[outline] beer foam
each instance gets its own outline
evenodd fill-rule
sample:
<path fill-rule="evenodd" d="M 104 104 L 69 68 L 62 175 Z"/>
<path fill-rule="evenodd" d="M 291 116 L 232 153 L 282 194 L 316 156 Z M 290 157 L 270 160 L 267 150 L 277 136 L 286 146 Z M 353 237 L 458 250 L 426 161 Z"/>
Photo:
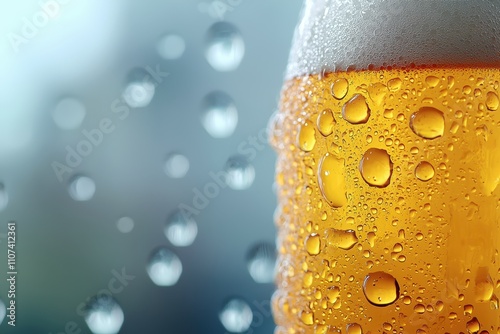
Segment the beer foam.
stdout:
<path fill-rule="evenodd" d="M 488 0 L 315 0 L 305 0 L 301 20 L 295 31 L 286 77 L 289 78 L 328 71 L 344 71 L 351 68 L 359 70 L 386 67 L 431 66 L 448 65 L 467 66 L 476 65 L 500 67 L 500 1 Z"/>

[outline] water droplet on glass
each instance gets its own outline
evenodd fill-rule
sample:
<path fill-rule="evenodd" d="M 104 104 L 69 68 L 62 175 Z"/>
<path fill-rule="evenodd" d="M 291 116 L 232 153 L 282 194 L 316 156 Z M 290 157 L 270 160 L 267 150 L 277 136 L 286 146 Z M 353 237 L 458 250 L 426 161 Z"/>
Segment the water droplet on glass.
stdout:
<path fill-rule="evenodd" d="M 339 78 L 332 84 L 331 89 L 331 93 L 334 98 L 338 100 L 340 100 L 344 98 L 347 94 L 349 89 L 349 85 L 348 81 L 344 78 Z"/>
<path fill-rule="evenodd" d="M 167 238 L 174 246 L 183 247 L 191 245 L 194 241 L 197 235 L 198 231 L 196 222 L 190 217 L 184 214 L 180 211 L 176 211 L 168 217 L 164 232 Z"/>
<path fill-rule="evenodd" d="M 234 333 L 241 333 L 246 331 L 249 329 L 253 319 L 253 313 L 250 307 L 244 300 L 237 298 L 233 298 L 226 302 L 219 314 L 219 318 L 222 324 L 227 331 Z"/>
<path fill-rule="evenodd" d="M 363 334 L 362 328 L 359 324 L 355 323 L 349 323 L 351 324 L 347 324 L 346 329 L 347 334 Z"/>
<path fill-rule="evenodd" d="M 472 314 L 474 309 L 473 305 L 467 304 L 468 305 L 464 305 L 464 315 L 470 315 Z"/>
<path fill-rule="evenodd" d="M 164 166 L 164 170 L 167 175 L 172 178 L 182 178 L 186 175 L 188 171 L 190 166 L 189 161 L 186 156 L 178 153 L 171 153 L 167 158 Z"/>
<path fill-rule="evenodd" d="M 468 333 L 472 334 L 474 333 L 478 333 L 480 329 L 480 324 L 477 318 L 475 317 L 473 318 L 467 322 L 466 326 Z"/>
<path fill-rule="evenodd" d="M 494 284 L 492 279 L 488 271 L 488 268 L 484 267 L 480 267 L 477 272 L 475 280 L 475 296 L 477 301 L 482 302 L 489 301 L 493 295 L 494 289 Z"/>
<path fill-rule="evenodd" d="M 426 84 L 431 88 L 433 88 L 437 86 L 439 84 L 440 80 L 438 77 L 432 76 L 427 76 L 425 80 Z"/>
<path fill-rule="evenodd" d="M 363 283 L 363 291 L 368 301 L 372 304 L 376 306 L 386 306 L 391 304 L 395 302 L 399 296 L 399 285 L 396 279 L 391 275 L 385 272 L 379 271 L 367 275 Z"/>
<path fill-rule="evenodd" d="M 6 313 L 6 307 L 2 300 L 0 298 L 0 325 L 1 325 L 5 317 Z"/>
<path fill-rule="evenodd" d="M 363 178 L 369 185 L 379 187 L 385 187 L 390 184 L 390 180 L 392 173 L 392 169 L 393 165 L 389 155 L 385 150 L 373 148 L 369 148 L 364 154 L 359 167 L 360 172 Z"/>
<path fill-rule="evenodd" d="M 255 172 L 254 168 L 243 155 L 236 155 L 231 157 L 230 157 L 226 163 L 225 169 L 227 174 L 226 175 L 226 182 L 229 186 L 231 188 L 235 190 L 243 190 L 249 188 L 252 184 L 255 178 Z"/>
<path fill-rule="evenodd" d="M 402 85 L 402 80 L 399 78 L 394 78 L 390 80 L 389 80 L 387 84 L 388 89 L 393 92 L 394 92 L 400 89 Z"/>
<path fill-rule="evenodd" d="M 119 332 L 124 320 L 124 314 L 118 303 L 109 295 L 104 294 L 93 297 L 87 304 L 85 310 L 85 320 L 91 332 L 95 334 L 115 334 Z"/>
<path fill-rule="evenodd" d="M 67 97 L 60 100 L 52 111 L 52 116 L 55 123 L 60 129 L 66 130 L 70 130 L 77 129 L 82 123 L 85 117 L 86 113 L 86 109 L 83 103 L 79 100 L 75 98 Z"/>
<path fill-rule="evenodd" d="M 162 36 L 159 40 L 157 44 L 157 50 L 160 56 L 165 59 L 169 60 L 176 59 L 181 57 L 185 50 L 185 42 L 183 38 L 178 35 L 174 34 L 169 34 Z"/>
<path fill-rule="evenodd" d="M 202 124 L 206 131 L 214 138 L 225 138 L 232 135 L 238 123 L 238 113 L 235 105 L 231 97 L 225 93 L 217 91 L 209 94 L 205 97 L 202 107 L 203 111 L 201 119 Z"/>
<path fill-rule="evenodd" d="M 498 108 L 500 104 L 500 100 L 498 96 L 495 92 L 491 92 L 491 91 L 487 93 L 486 98 L 486 105 L 488 110 L 492 111 L 496 111 Z"/>
<path fill-rule="evenodd" d="M 316 142 L 315 133 L 315 128 L 311 121 L 310 120 L 306 120 L 300 127 L 298 133 L 298 145 L 303 151 L 307 152 L 311 151 L 314 147 Z"/>
<path fill-rule="evenodd" d="M 122 217 L 117 221 L 116 226 L 117 224 L 117 229 L 122 233 L 128 233 L 132 231 L 134 227 L 134 222 L 132 218 L 128 217 Z"/>
<path fill-rule="evenodd" d="M 146 268 L 149 276 L 153 282 L 155 284 L 159 286 L 172 286 L 176 284 L 180 277 L 182 272 L 182 264 L 178 256 L 168 249 L 163 247 L 154 251 L 150 257 Z"/>
<path fill-rule="evenodd" d="M 444 116 L 442 112 L 436 108 L 430 107 L 422 107 L 416 112 L 411 115 L 410 122 L 410 126 L 414 133 L 423 138 L 429 139 L 433 139 L 442 136 L 444 132 L 445 126 Z"/>
<path fill-rule="evenodd" d="M 276 257 L 276 251 L 274 245 L 267 243 L 259 243 L 252 247 L 249 251 L 247 255 L 247 267 L 250 274 L 254 281 L 258 283 L 273 283 L 275 275 Z"/>
<path fill-rule="evenodd" d="M 317 121 L 317 125 L 318 129 L 323 136 L 328 136 L 333 133 L 333 129 L 336 123 L 333 113 L 330 109 L 324 109 L 319 115 Z"/>
<path fill-rule="evenodd" d="M 342 230 L 331 228 L 326 230 L 326 235 L 327 245 L 337 247 L 346 250 L 348 250 L 354 247 L 358 241 L 358 238 L 354 230 Z"/>
<path fill-rule="evenodd" d="M 352 98 L 343 106 L 342 111 L 342 115 L 345 120 L 352 124 L 359 124 L 366 123 L 370 116 L 370 110 L 366 102 L 365 97 L 359 94 L 357 94 Z"/>
<path fill-rule="evenodd" d="M 94 181 L 90 178 L 86 176 L 78 175 L 72 178 L 69 183 L 69 193 L 72 198 L 77 201 L 85 201 L 89 200 L 94 196 L 96 188 Z"/>
<path fill-rule="evenodd" d="M 320 237 L 317 233 L 313 233 L 307 237 L 305 241 L 305 245 L 307 252 L 311 255 L 315 255 L 319 254 L 321 247 L 321 239 Z"/>
<path fill-rule="evenodd" d="M 345 179 L 344 174 L 344 159 L 339 159 L 329 153 L 328 153 L 321 159 L 318 170 L 318 181 L 322 195 L 332 207 L 341 207 L 347 203 Z"/>
<path fill-rule="evenodd" d="M 433 177 L 435 173 L 434 167 L 429 162 L 423 161 L 416 166 L 415 171 L 415 175 L 419 180 L 424 181 L 428 181 L 433 178 Z"/>
<path fill-rule="evenodd" d="M 314 314 L 311 312 L 306 311 L 302 311 L 300 315 L 301 317 L 302 322 L 306 325 L 313 325 L 314 323 Z"/>
<path fill-rule="evenodd" d="M 131 70 L 128 76 L 126 85 L 122 94 L 122 96 L 126 103 L 132 108 L 140 108 L 148 106 L 152 99 L 155 93 L 155 84 L 150 74 L 145 70 L 141 68 L 138 68 Z"/>
<path fill-rule="evenodd" d="M 8 201 L 8 194 L 6 189 L 3 183 L 0 183 L 0 211 L 2 211 L 7 207 Z"/>
<path fill-rule="evenodd" d="M 210 27 L 208 31 L 207 42 L 207 46 L 205 51 L 205 55 L 208 62 L 215 70 L 223 72 L 235 70 L 241 62 L 245 52 L 245 47 L 244 42 L 239 32 L 235 26 L 226 22 L 217 22 Z"/>

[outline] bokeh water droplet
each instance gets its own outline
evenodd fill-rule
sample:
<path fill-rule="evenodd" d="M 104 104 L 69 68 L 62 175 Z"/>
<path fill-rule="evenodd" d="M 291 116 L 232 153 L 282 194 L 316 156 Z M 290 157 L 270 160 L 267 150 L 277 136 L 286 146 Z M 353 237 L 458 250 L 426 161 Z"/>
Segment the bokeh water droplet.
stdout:
<path fill-rule="evenodd" d="M 226 22 L 217 22 L 210 27 L 208 31 L 207 44 L 205 55 L 208 62 L 215 70 L 223 72 L 235 70 L 240 64 L 245 52 L 245 47 L 244 42 L 239 32 L 235 26 Z"/>
<path fill-rule="evenodd" d="M 167 158 L 164 166 L 164 170 L 167 176 L 174 178 L 182 178 L 186 175 L 188 171 L 190 166 L 189 161 L 187 157 L 181 154 L 177 153 L 171 153 Z"/>
<path fill-rule="evenodd" d="M 252 247 L 249 251 L 247 255 L 247 267 L 251 276 L 255 282 L 260 283 L 273 283 L 275 275 L 276 259 L 276 250 L 273 244 L 265 243 L 259 243 Z"/>
<path fill-rule="evenodd" d="M 77 175 L 70 179 L 68 190 L 70 195 L 74 200 L 79 201 L 87 201 L 91 199 L 94 195 L 96 190 L 96 186 L 93 180 L 89 177 L 81 175 Z"/>
<path fill-rule="evenodd" d="M 390 180 L 392 173 L 392 167 L 393 165 L 389 155 L 385 150 L 373 148 L 369 148 L 364 154 L 359 167 L 360 172 L 363 178 L 369 185 L 379 187 L 385 187 L 390 184 Z"/>
<path fill-rule="evenodd" d="M 0 325 L 1 325 L 5 317 L 6 313 L 6 307 L 3 301 L 0 298 Z"/>
<path fill-rule="evenodd" d="M 395 302 L 399 296 L 399 285 L 396 279 L 391 275 L 382 271 L 378 271 L 367 275 L 363 283 L 363 291 L 368 301 L 372 304 L 376 306 L 386 306 L 391 304 Z"/>
<path fill-rule="evenodd" d="M 183 247 L 191 245 L 194 241 L 197 235 L 198 231 L 197 225 L 195 221 L 190 217 L 188 217 L 180 211 L 176 211 L 168 217 L 164 232 L 167 238 L 174 246 Z"/>
<path fill-rule="evenodd" d="M 226 163 L 225 169 L 226 173 L 226 182 L 229 186 L 231 188 L 235 190 L 243 190 L 249 188 L 252 184 L 255 178 L 255 170 L 253 166 L 249 163 L 245 156 L 239 155 L 235 155 L 230 157 Z"/>
<path fill-rule="evenodd" d="M 129 233 L 133 230 L 134 226 L 134 222 L 132 218 L 128 217 L 122 217 L 118 219 L 116 223 L 117 229 L 122 233 Z"/>
<path fill-rule="evenodd" d="M 318 169 L 318 181 L 322 195 L 332 207 L 341 207 L 347 203 L 346 192 L 346 188 L 344 174 L 344 160 L 337 158 L 328 152 L 321 160 Z"/>
<path fill-rule="evenodd" d="M 103 294 L 93 297 L 87 304 L 85 310 L 85 320 L 92 333 L 97 334 L 115 334 L 119 332 L 124 320 L 124 314 L 120 306 L 115 299 L 108 295 Z"/>
<path fill-rule="evenodd" d="M 161 247 L 153 252 L 149 260 L 146 268 L 149 276 L 153 282 L 155 284 L 159 286 L 171 286 L 175 285 L 178 281 L 181 275 L 182 271 L 182 264 L 180 260 L 177 255 L 170 250 L 164 247 Z"/>
<path fill-rule="evenodd" d="M 237 109 L 231 97 L 225 93 L 217 91 L 209 94 L 205 97 L 202 107 L 203 111 L 201 119 L 202 124 L 206 131 L 214 138 L 225 138 L 232 135 L 238 123 L 238 114 Z"/>
<path fill-rule="evenodd" d="M 7 207 L 9 198 L 8 195 L 7 191 L 3 183 L 0 183 L 0 211 L 2 211 Z"/>
<path fill-rule="evenodd" d="M 150 74 L 145 70 L 141 68 L 137 68 L 130 71 L 127 80 L 126 85 L 122 94 L 122 96 L 126 103 L 132 108 L 141 108 L 145 107 L 149 105 L 155 93 L 155 84 Z"/>
<path fill-rule="evenodd" d="M 185 43 L 184 39 L 180 36 L 175 34 L 169 34 L 162 36 L 159 40 L 157 44 L 157 50 L 160 56 L 165 59 L 170 60 L 176 59 L 180 58 L 183 54 L 185 50 Z"/>
<path fill-rule="evenodd" d="M 60 129 L 66 130 L 70 130 L 77 129 L 82 123 L 85 117 L 86 113 L 86 108 L 84 104 L 79 100 L 75 98 L 67 97 L 60 100 L 52 111 L 52 116 L 55 123 Z"/>
<path fill-rule="evenodd" d="M 431 107 L 422 107 L 416 112 L 411 115 L 410 122 L 410 126 L 414 133 L 423 138 L 430 139 L 434 139 L 443 135 L 445 127 L 444 115 L 441 111 L 435 108 Z"/>
<path fill-rule="evenodd" d="M 345 120 L 352 124 L 359 124 L 366 123 L 370 116 L 370 110 L 367 104 L 365 97 L 357 93 L 355 96 L 345 103 L 342 109 L 342 115 Z"/>
<path fill-rule="evenodd" d="M 253 314 L 252 310 L 248 304 L 243 300 L 239 298 L 233 298 L 226 302 L 219 314 L 219 318 L 222 324 L 226 330 L 232 333 L 241 333 L 246 331 L 249 329 L 253 319 Z"/>

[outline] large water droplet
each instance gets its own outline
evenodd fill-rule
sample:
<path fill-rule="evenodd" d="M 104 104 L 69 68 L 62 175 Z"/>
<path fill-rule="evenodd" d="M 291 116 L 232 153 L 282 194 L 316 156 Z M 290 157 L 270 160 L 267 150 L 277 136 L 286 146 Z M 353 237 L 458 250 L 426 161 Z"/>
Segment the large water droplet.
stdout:
<path fill-rule="evenodd" d="M 122 233 L 129 233 L 133 230 L 134 226 L 134 222 L 132 218 L 128 217 L 122 217 L 117 221 L 116 226 L 117 224 L 117 229 Z"/>
<path fill-rule="evenodd" d="M 442 136 L 444 132 L 445 126 L 444 116 L 442 112 L 436 108 L 430 107 L 422 107 L 416 112 L 411 115 L 410 122 L 410 126 L 414 133 L 423 138 L 429 139 L 433 139 Z"/>
<path fill-rule="evenodd" d="M 298 133 L 298 145 L 303 151 L 307 152 L 311 151 L 314 147 L 316 142 L 315 133 L 315 128 L 313 124 L 310 120 L 306 120 L 303 125 L 301 123 Z"/>
<path fill-rule="evenodd" d="M 305 241 L 305 245 L 307 252 L 311 255 L 318 255 L 321 249 L 321 240 L 320 236 L 316 233 L 313 233 L 307 237 Z"/>
<path fill-rule="evenodd" d="M 227 331 L 234 333 L 241 333 L 246 331 L 249 329 L 253 319 L 253 313 L 250 307 L 244 300 L 237 298 L 233 298 L 226 302 L 219 314 L 219 318 L 222 324 Z"/>
<path fill-rule="evenodd" d="M 333 113 L 330 109 L 324 109 L 319 115 L 317 121 L 317 125 L 318 129 L 323 136 L 328 136 L 333 133 L 333 130 L 336 123 Z"/>
<path fill-rule="evenodd" d="M 2 211 L 7 207 L 8 201 L 8 194 L 6 189 L 3 183 L 0 183 L 0 211 Z"/>
<path fill-rule="evenodd" d="M 194 241 L 197 235 L 198 230 L 196 222 L 190 217 L 184 214 L 180 211 L 176 211 L 168 217 L 164 232 L 167 238 L 174 246 L 183 247 L 191 245 Z"/>
<path fill-rule="evenodd" d="M 207 132 L 214 138 L 225 138 L 232 135 L 238 123 L 238 113 L 235 105 L 232 99 L 227 94 L 217 91 L 209 94 L 205 97 L 202 107 L 203 111 L 201 119 L 202 124 Z"/>
<path fill-rule="evenodd" d="M 6 313 L 6 307 L 2 300 L 0 298 L 0 325 L 1 325 L 5 317 Z"/>
<path fill-rule="evenodd" d="M 174 34 L 168 34 L 161 37 L 157 44 L 157 50 L 160 56 L 165 59 L 170 60 L 180 58 L 184 52 L 185 48 L 185 42 L 183 38 L 178 35 Z"/>
<path fill-rule="evenodd" d="M 69 186 L 68 190 L 70 195 L 74 200 L 79 201 L 85 201 L 89 200 L 94 196 L 96 188 L 94 181 L 90 177 L 79 175 L 77 175 L 70 179 Z"/>
<path fill-rule="evenodd" d="M 473 318 L 467 322 L 466 326 L 468 333 L 472 334 L 477 333 L 479 333 L 480 328 L 480 324 L 477 318 L 475 317 Z"/>
<path fill-rule="evenodd" d="M 363 291 L 368 301 L 372 304 L 376 306 L 386 306 L 391 304 L 395 302 L 399 296 L 399 285 L 396 279 L 391 275 L 385 272 L 379 271 L 367 275 L 363 283 Z"/>
<path fill-rule="evenodd" d="M 349 85 L 348 81 L 344 78 L 339 78 L 332 84 L 331 89 L 331 93 L 334 98 L 338 100 L 340 100 L 344 98 L 347 94 L 349 89 Z"/>
<path fill-rule="evenodd" d="M 248 253 L 247 258 L 247 267 L 251 276 L 255 282 L 260 283 L 273 283 L 275 275 L 276 257 L 276 251 L 274 245 L 267 243 L 259 243 L 251 248 Z"/>
<path fill-rule="evenodd" d="M 118 303 L 110 296 L 105 294 L 94 297 L 87 303 L 85 311 L 85 320 L 92 333 L 97 334 L 115 334 L 119 332 L 124 320 L 124 315 L 122 310 Z"/>
<path fill-rule="evenodd" d="M 249 188 L 252 184 L 255 178 L 255 172 L 254 168 L 248 161 L 245 156 L 239 155 L 231 156 L 226 163 L 225 169 L 226 171 L 226 182 L 230 188 L 237 190 L 243 190 Z"/>
<path fill-rule="evenodd" d="M 344 159 L 339 159 L 329 153 L 328 153 L 321 159 L 318 170 L 318 181 L 322 195 L 332 207 L 340 207 L 347 204 L 345 179 L 344 174 Z"/>
<path fill-rule="evenodd" d="M 241 62 L 245 52 L 245 47 L 244 42 L 239 32 L 234 25 L 225 22 L 217 22 L 210 27 L 208 31 L 207 44 L 205 55 L 208 62 L 216 71 L 231 71 L 236 69 Z"/>
<path fill-rule="evenodd" d="M 363 333 L 361 325 L 360 325 L 356 323 L 351 323 L 346 326 L 346 330 L 347 334 L 363 334 Z"/>
<path fill-rule="evenodd" d="M 64 130 L 70 130 L 77 129 L 81 125 L 86 114 L 86 109 L 83 103 L 79 100 L 75 98 L 67 97 L 60 100 L 52 111 L 52 116 L 54 121 L 58 127 Z"/>
<path fill-rule="evenodd" d="M 325 234 L 326 234 L 327 245 L 340 248 L 346 250 L 348 250 L 354 247 L 358 241 L 358 238 L 354 230 L 340 230 L 332 228 L 326 230 Z"/>
<path fill-rule="evenodd" d="M 167 175 L 172 178 L 182 178 L 186 175 L 188 171 L 190 166 L 189 161 L 186 156 L 178 153 L 171 153 L 167 158 L 164 166 L 164 170 Z"/>
<path fill-rule="evenodd" d="M 481 302 L 485 302 L 490 300 L 493 294 L 494 290 L 494 284 L 492 279 L 488 271 L 488 268 L 484 267 L 480 267 L 477 272 L 475 280 L 475 296 L 477 301 Z"/>
<path fill-rule="evenodd" d="M 428 181 L 433 178 L 433 177 L 435 173 L 434 167 L 429 162 L 423 161 L 416 166 L 415 171 L 415 175 L 419 180 L 424 181 Z"/>
<path fill-rule="evenodd" d="M 172 286 L 176 284 L 180 277 L 182 272 L 182 264 L 178 256 L 168 249 L 164 247 L 161 247 L 153 252 L 150 258 L 146 268 L 149 276 L 153 282 L 155 284 L 159 286 Z"/>
<path fill-rule="evenodd" d="M 487 93 L 486 100 L 486 105 L 488 110 L 492 111 L 496 111 L 498 108 L 500 104 L 500 100 L 498 96 L 495 92 L 491 92 L 491 91 Z"/>
<path fill-rule="evenodd" d="M 342 115 L 345 120 L 352 124 L 359 124 L 366 123 L 370 116 L 370 110 L 366 102 L 365 97 L 359 94 L 357 94 L 352 98 L 343 106 L 342 111 Z"/>
<path fill-rule="evenodd" d="M 155 93 L 155 84 L 150 74 L 145 70 L 141 68 L 137 68 L 130 71 L 128 76 L 126 84 L 122 96 L 126 103 L 132 108 L 140 108 L 148 106 L 152 99 Z"/>
<path fill-rule="evenodd" d="M 389 155 L 385 150 L 373 148 L 369 148 L 364 154 L 359 167 L 360 172 L 363 178 L 369 185 L 379 187 L 385 187 L 390 184 L 390 180 L 392 173 L 392 167 L 393 165 Z"/>

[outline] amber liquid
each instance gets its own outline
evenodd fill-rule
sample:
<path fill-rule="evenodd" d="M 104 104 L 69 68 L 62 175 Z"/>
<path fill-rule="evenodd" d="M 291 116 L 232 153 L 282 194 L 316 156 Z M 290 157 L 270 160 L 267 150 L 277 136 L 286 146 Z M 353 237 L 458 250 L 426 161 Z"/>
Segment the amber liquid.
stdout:
<path fill-rule="evenodd" d="M 287 81 L 283 90 L 280 109 L 274 120 L 271 141 L 278 154 L 276 179 L 279 202 L 277 214 L 279 260 L 276 292 L 273 298 L 273 310 L 278 333 L 500 333 L 500 256 L 500 110 L 499 91 L 500 69 L 482 68 L 409 69 L 347 72 L 302 77 Z"/>

